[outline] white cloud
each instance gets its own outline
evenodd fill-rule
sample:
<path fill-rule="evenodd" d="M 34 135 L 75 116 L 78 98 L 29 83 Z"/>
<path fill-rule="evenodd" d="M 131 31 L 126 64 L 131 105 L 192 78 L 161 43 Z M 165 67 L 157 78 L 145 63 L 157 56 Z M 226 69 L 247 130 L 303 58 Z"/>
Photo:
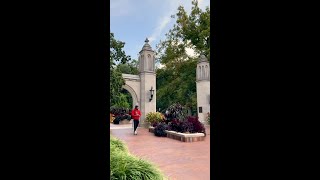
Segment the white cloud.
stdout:
<path fill-rule="evenodd" d="M 150 42 L 151 43 L 156 40 L 160 37 L 162 32 L 163 32 L 164 28 L 166 28 L 171 19 L 169 18 L 171 17 L 166 16 L 165 17 L 161 17 L 161 19 L 158 24 L 157 26 L 150 37 L 148 38 Z"/>
<path fill-rule="evenodd" d="M 159 19 L 156 27 L 151 35 L 148 39 L 150 40 L 150 43 L 159 39 L 159 38 L 163 33 L 163 32 L 168 25 L 172 20 L 171 15 L 173 15 L 175 12 L 178 6 L 179 1 L 175 0 L 168 0 L 166 1 L 161 1 L 164 3 L 168 4 L 167 8 L 166 6 L 166 13 L 159 17 Z"/>
<path fill-rule="evenodd" d="M 205 9 L 208 5 L 210 9 L 210 0 L 198 0 L 198 5 L 202 10 L 206 10 Z"/>
<path fill-rule="evenodd" d="M 131 13 L 132 13 L 133 8 L 132 1 L 128 0 L 111 0 L 110 3 L 110 16 L 114 17 L 119 16 L 125 16 Z"/>
<path fill-rule="evenodd" d="M 150 37 L 148 37 L 148 38 L 150 42 L 151 43 L 160 39 L 163 34 L 164 36 L 164 32 L 163 31 L 167 29 L 171 22 L 175 20 L 171 18 L 171 14 L 172 15 L 176 14 L 177 10 L 180 5 L 183 6 L 187 13 L 188 14 L 190 14 L 192 5 L 191 0 L 163 0 L 162 3 L 167 3 L 168 5 L 166 8 L 166 13 L 159 18 L 157 25 Z M 198 4 L 201 9 L 204 10 L 206 6 L 210 5 L 210 0 L 198 0 Z"/>

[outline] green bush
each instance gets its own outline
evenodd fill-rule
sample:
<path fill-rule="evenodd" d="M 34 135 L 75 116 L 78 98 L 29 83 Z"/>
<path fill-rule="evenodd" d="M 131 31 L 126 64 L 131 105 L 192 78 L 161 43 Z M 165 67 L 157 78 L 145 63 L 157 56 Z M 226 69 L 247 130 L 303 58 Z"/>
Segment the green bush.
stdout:
<path fill-rule="evenodd" d="M 110 141 L 110 179 L 113 180 L 161 180 L 166 179 L 159 169 L 157 169 L 155 165 L 150 162 L 146 161 L 147 160 L 140 159 L 132 155 L 128 152 L 127 148 L 123 142 L 111 136 Z"/>
<path fill-rule="evenodd" d="M 111 136 L 110 139 L 110 150 L 119 151 L 128 152 L 128 150 L 126 146 L 123 142 L 116 138 Z"/>
<path fill-rule="evenodd" d="M 207 118 L 206 118 L 209 125 L 210 125 L 210 112 L 207 113 Z"/>
<path fill-rule="evenodd" d="M 146 119 L 145 121 L 151 124 L 163 121 L 163 115 L 159 112 L 150 112 L 146 115 Z"/>
<path fill-rule="evenodd" d="M 111 179 L 121 179 L 136 180 L 140 179 L 161 180 L 163 179 L 163 176 L 157 168 L 152 164 L 151 163 L 133 156 L 124 152 L 119 151 L 110 155 L 110 159 Z"/>

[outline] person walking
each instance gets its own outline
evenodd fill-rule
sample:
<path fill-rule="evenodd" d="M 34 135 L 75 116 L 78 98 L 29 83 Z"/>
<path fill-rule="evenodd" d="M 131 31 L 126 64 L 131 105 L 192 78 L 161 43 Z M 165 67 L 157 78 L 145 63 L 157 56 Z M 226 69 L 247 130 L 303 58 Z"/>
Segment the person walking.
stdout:
<path fill-rule="evenodd" d="M 131 116 L 133 120 L 134 126 L 134 135 L 137 135 L 137 128 L 139 124 L 139 120 L 141 115 L 140 109 L 139 111 L 138 106 L 137 104 L 133 110 L 132 109 Z"/>

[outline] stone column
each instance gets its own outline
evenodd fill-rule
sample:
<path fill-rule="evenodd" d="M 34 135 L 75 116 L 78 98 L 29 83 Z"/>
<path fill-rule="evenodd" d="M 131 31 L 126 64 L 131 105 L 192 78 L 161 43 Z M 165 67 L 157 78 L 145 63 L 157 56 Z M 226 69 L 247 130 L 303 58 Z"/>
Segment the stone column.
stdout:
<path fill-rule="evenodd" d="M 150 45 L 148 44 L 149 40 L 147 39 L 146 38 L 145 44 L 142 49 L 139 53 L 140 55 L 139 59 L 140 69 L 139 68 L 140 74 L 140 104 L 139 104 L 142 115 L 140 121 L 140 126 L 144 126 L 148 124 L 145 123 L 146 114 L 150 112 L 156 112 L 156 84 L 155 63 L 155 58 L 154 56 L 155 54 Z M 151 101 L 150 102 L 151 94 L 151 86 L 153 89 L 153 96 Z"/>
<path fill-rule="evenodd" d="M 200 122 L 207 123 L 206 121 L 207 113 L 210 112 L 210 65 L 207 59 L 204 55 L 201 55 L 197 64 L 197 79 L 196 83 L 197 93 L 197 109 L 199 120 Z"/>

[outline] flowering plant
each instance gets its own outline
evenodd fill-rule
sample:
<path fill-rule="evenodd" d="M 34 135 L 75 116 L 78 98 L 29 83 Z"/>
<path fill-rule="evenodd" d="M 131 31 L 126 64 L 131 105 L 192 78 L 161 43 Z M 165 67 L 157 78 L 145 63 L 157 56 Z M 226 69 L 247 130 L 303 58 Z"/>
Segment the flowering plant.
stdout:
<path fill-rule="evenodd" d="M 146 122 L 150 123 L 150 125 L 152 125 L 156 123 L 158 123 L 162 121 L 163 121 L 163 115 L 159 112 L 149 112 L 146 116 Z"/>

